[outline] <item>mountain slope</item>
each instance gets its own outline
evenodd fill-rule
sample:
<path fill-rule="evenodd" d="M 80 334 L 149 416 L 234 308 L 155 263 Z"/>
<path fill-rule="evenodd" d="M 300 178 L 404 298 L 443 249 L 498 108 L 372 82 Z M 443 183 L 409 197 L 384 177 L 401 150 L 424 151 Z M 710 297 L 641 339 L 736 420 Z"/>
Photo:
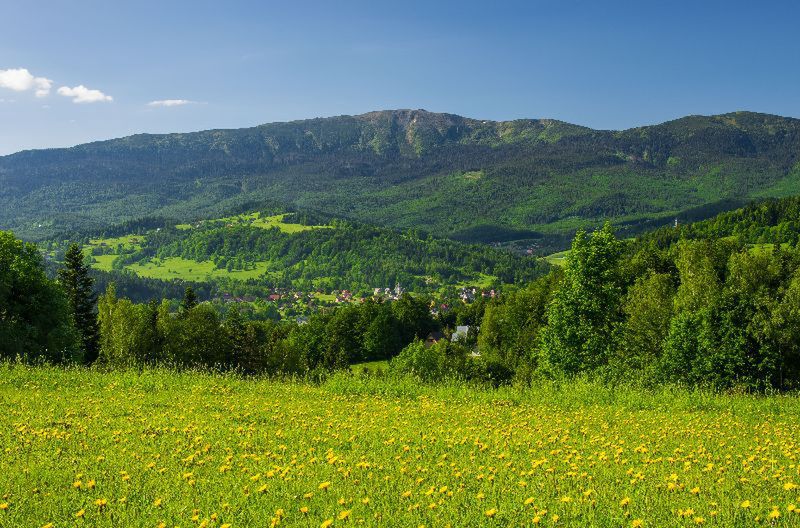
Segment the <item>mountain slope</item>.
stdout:
<path fill-rule="evenodd" d="M 41 238 L 73 228 L 96 228 L 147 215 L 194 218 L 270 203 L 282 203 L 348 218 L 400 228 L 413 227 L 458 239 L 488 241 L 535 238 L 542 233 L 565 233 L 579 225 L 610 219 L 632 226 L 693 210 L 700 215 L 707 209 L 731 207 L 754 197 L 800 194 L 800 120 L 745 112 L 706 117 L 692 116 L 658 125 L 619 131 L 598 131 L 553 120 L 483 121 L 419 110 L 399 110 L 265 125 L 247 129 L 207 131 L 187 134 L 139 135 L 64 149 L 28 151 L 0 158 L 0 228 L 11 228 L 27 238 Z"/>
<path fill-rule="evenodd" d="M 166 221 L 136 222 L 115 228 L 115 236 L 100 238 L 85 238 L 85 249 L 95 269 L 164 281 L 190 281 L 196 283 L 233 285 L 261 293 L 272 288 L 286 288 L 301 292 L 343 290 L 366 294 L 377 288 L 393 288 L 398 285 L 417 293 L 428 293 L 451 287 L 489 287 L 496 285 L 528 282 L 549 271 L 549 266 L 539 259 L 519 255 L 484 245 L 469 245 L 455 241 L 426 236 L 410 230 L 405 232 L 336 220 L 319 224 L 307 215 L 267 212 L 262 211 L 188 224 L 173 225 Z M 69 241 L 52 241 L 53 257 L 59 261 Z"/>

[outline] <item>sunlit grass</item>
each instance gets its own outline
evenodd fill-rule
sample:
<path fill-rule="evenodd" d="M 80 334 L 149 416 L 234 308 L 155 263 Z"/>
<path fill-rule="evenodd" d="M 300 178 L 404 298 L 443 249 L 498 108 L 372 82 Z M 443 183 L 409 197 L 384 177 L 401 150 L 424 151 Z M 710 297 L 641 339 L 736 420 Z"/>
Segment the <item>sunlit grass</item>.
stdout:
<path fill-rule="evenodd" d="M 428 387 L 413 379 L 336 375 L 319 387 L 297 382 L 243 380 L 233 376 L 155 371 L 107 373 L 0 365 L 0 526 L 161 526 L 320 526 L 331 520 L 333 526 L 585 526 L 798 526 L 800 407 L 797 397 L 728 396 L 669 389 L 649 392 L 625 388 L 610 388 L 579 381 L 569 384 L 541 383 L 530 389 L 510 387 L 494 391 L 458 382 Z"/>
<path fill-rule="evenodd" d="M 142 263 L 135 263 L 125 266 L 131 271 L 142 277 L 166 280 L 179 279 L 186 281 L 203 281 L 207 279 L 222 278 L 229 278 L 239 280 L 244 280 L 261 277 L 267 272 L 268 262 L 256 262 L 254 269 L 244 270 L 230 270 L 217 268 L 213 261 L 200 262 L 179 257 L 170 257 L 162 259 L 155 259 Z"/>

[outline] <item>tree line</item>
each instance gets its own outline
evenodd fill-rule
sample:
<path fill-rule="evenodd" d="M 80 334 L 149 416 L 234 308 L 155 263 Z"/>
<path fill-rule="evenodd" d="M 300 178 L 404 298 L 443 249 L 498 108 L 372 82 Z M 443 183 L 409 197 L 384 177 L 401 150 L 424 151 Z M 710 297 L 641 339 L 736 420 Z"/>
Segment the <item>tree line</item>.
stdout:
<path fill-rule="evenodd" d="M 609 224 L 594 232 L 577 232 L 565 267 L 505 290 L 497 297 L 463 305 L 459 300 L 406 295 L 392 303 L 372 301 L 314 313 L 306 323 L 247 320 L 235 309 L 223 316 L 188 289 L 177 312 L 165 302 L 138 303 L 118 296 L 112 284 L 98 300 L 95 312 L 91 281 L 79 246 L 72 247 L 57 280 L 47 280 L 38 250 L 4 232 L 0 238 L 0 353 L 6 357 L 92 363 L 116 367 L 168 364 L 180 367 L 213 367 L 271 374 L 304 374 L 348 368 L 352 363 L 392 358 L 391 368 L 431 380 L 452 376 L 489 380 L 495 383 L 587 375 L 611 381 L 634 380 L 647 384 L 677 383 L 758 390 L 800 387 L 800 245 L 776 237 L 774 246 L 751 246 L 742 235 L 779 218 L 761 209 L 762 221 L 748 212 L 752 225 L 739 230 L 740 235 L 703 237 L 703 230 L 674 229 L 677 235 L 644 236 L 634 241 L 618 240 Z M 423 341 L 432 332 L 445 331 L 463 323 L 481 329 L 456 344 L 446 337 L 435 343 Z"/>
<path fill-rule="evenodd" d="M 503 297 L 486 308 L 479 338 L 482 353 L 490 354 L 516 369 L 517 375 L 563 377 L 587 374 L 610 380 L 639 380 L 644 383 L 681 383 L 722 388 L 785 389 L 800 387 L 800 246 L 753 249 L 733 239 L 683 239 L 661 248 L 654 238 L 630 243 L 618 241 L 609 225 L 591 234 L 577 232 L 564 270 L 537 280 L 528 286 Z"/>

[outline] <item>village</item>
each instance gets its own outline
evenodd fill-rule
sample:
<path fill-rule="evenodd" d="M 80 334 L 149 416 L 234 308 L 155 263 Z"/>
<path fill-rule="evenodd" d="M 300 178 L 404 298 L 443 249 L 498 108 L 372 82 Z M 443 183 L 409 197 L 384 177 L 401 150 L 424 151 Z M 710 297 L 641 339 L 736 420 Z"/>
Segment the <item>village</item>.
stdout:
<path fill-rule="evenodd" d="M 398 283 L 394 288 L 373 288 L 372 295 L 357 295 L 349 290 L 334 290 L 329 293 L 320 291 L 302 292 L 287 288 L 274 288 L 267 290 L 264 295 L 246 294 L 238 294 L 224 292 L 210 299 L 212 303 L 225 305 L 264 306 L 268 313 L 279 314 L 279 318 L 291 318 L 302 324 L 307 321 L 308 316 L 318 310 L 333 306 L 351 303 L 362 303 L 372 300 L 383 302 L 397 301 L 405 294 L 409 293 Z M 432 299 L 430 307 L 431 316 L 436 317 L 451 310 L 454 303 L 470 304 L 480 299 L 494 299 L 497 295 L 496 289 L 481 289 L 474 287 L 463 287 L 455 291 L 457 295 L 444 299 Z"/>

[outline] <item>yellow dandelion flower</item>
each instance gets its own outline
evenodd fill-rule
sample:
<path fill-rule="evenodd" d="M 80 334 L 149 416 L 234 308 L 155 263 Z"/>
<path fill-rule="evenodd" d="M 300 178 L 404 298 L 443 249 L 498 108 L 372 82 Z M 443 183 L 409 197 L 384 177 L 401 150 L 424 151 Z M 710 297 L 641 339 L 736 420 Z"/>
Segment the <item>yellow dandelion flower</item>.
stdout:
<path fill-rule="evenodd" d="M 533 497 L 529 497 L 525 499 L 524 503 L 525 505 L 529 505 L 533 504 L 534 500 L 534 498 Z"/>
<path fill-rule="evenodd" d="M 495 508 L 492 508 L 487 510 L 486 509 L 485 514 L 486 516 L 491 518 L 495 516 L 498 512 L 499 511 Z"/>
<path fill-rule="evenodd" d="M 333 523 L 333 519 L 327 519 L 320 524 L 320 528 L 329 528 Z"/>
<path fill-rule="evenodd" d="M 153 503 L 153 506 L 156 507 L 160 507 L 162 503 L 162 499 L 160 498 L 156 498 Z"/>
<path fill-rule="evenodd" d="M 634 519 L 631 523 L 631 527 L 634 528 L 638 528 L 642 527 L 644 523 L 642 519 Z"/>
<path fill-rule="evenodd" d="M 320 483 L 318 487 L 319 490 L 327 490 L 330 488 L 331 484 L 331 482 L 327 481 Z"/>
<path fill-rule="evenodd" d="M 0 504 L 0 510 L 8 510 L 9 506 L 9 503 L 5 502 L 1 503 Z"/>
<path fill-rule="evenodd" d="M 783 485 L 783 489 L 787 491 L 790 491 L 796 489 L 798 486 L 792 482 L 787 482 Z"/>
<path fill-rule="evenodd" d="M 305 506 L 304 506 L 299 509 L 299 510 L 301 513 L 306 514 L 309 512 L 309 508 Z"/>
<path fill-rule="evenodd" d="M 621 499 L 619 503 L 619 504 L 621 507 L 625 507 L 629 505 L 631 500 L 629 497 L 624 497 L 626 498 Z"/>
<path fill-rule="evenodd" d="M 745 500 L 740 503 L 740 507 L 744 509 L 750 508 L 751 507 L 751 503 L 749 500 Z"/>
<path fill-rule="evenodd" d="M 698 516 L 699 517 L 695 517 L 694 520 L 695 524 L 702 524 L 705 522 L 705 518 Z"/>
<path fill-rule="evenodd" d="M 80 518 L 84 517 L 85 513 L 85 511 L 84 509 L 80 509 L 79 511 L 75 513 L 75 518 Z"/>
<path fill-rule="evenodd" d="M 695 495 L 699 494 L 700 490 L 700 488 L 699 487 L 695 487 L 690 490 L 690 493 Z"/>
<path fill-rule="evenodd" d="M 100 508 L 104 508 L 107 504 L 108 500 L 104 498 L 100 498 L 95 501 L 95 505 L 99 507 Z"/>
<path fill-rule="evenodd" d="M 776 508 L 769 513 L 768 518 L 772 520 L 778 519 L 781 515 L 779 510 Z"/>
<path fill-rule="evenodd" d="M 532 523 L 535 524 L 539 524 L 541 521 L 541 517 L 537 515 L 538 516 L 534 516 L 533 520 L 532 518 Z"/>
<path fill-rule="evenodd" d="M 351 511 L 349 510 L 342 510 L 338 515 L 338 519 L 341 520 L 345 520 L 349 518 L 351 514 Z"/>

